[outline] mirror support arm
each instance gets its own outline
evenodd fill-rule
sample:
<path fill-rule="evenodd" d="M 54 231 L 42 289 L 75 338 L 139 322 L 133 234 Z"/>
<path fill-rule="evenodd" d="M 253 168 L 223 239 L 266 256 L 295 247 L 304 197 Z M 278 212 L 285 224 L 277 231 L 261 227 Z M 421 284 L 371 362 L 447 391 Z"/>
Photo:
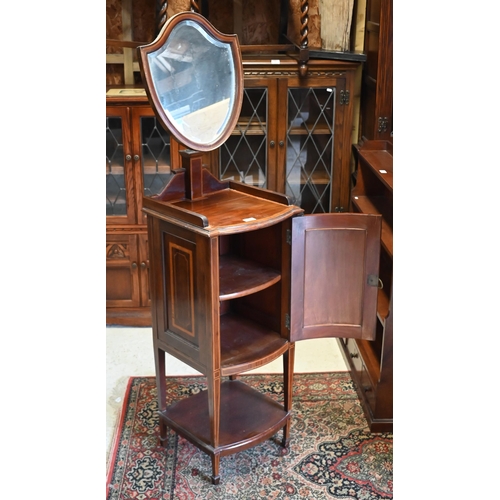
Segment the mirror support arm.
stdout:
<path fill-rule="evenodd" d="M 202 198 L 204 197 L 203 189 L 202 166 L 202 159 L 203 153 L 199 151 L 189 150 L 184 150 L 179 152 L 182 158 L 182 166 L 185 170 L 185 197 L 189 200 L 194 200 Z"/>

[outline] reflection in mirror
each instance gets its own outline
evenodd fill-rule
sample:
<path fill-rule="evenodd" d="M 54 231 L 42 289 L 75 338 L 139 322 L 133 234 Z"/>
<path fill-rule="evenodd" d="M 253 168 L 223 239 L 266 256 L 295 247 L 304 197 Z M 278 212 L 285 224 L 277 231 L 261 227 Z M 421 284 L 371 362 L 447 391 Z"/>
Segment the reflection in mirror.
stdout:
<path fill-rule="evenodd" d="M 235 64 L 230 45 L 219 41 L 206 31 L 201 25 L 190 20 L 182 20 L 172 29 L 165 44 L 157 50 L 148 54 L 148 62 L 154 87 L 161 105 L 171 123 L 185 137 L 194 143 L 209 144 L 216 142 L 225 131 L 231 117 L 237 90 Z"/>

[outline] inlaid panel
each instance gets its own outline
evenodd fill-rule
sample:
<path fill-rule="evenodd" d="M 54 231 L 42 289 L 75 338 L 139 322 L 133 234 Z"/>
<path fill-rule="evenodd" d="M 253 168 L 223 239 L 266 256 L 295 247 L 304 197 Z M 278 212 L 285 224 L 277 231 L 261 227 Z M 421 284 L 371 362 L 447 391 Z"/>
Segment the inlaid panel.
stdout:
<path fill-rule="evenodd" d="M 195 260 L 196 245 L 189 241 L 184 240 L 168 233 L 164 233 L 164 261 L 166 265 L 165 288 L 165 308 L 167 312 L 167 319 L 165 323 L 169 332 L 177 335 L 188 341 L 197 345 L 195 314 Z"/>
<path fill-rule="evenodd" d="M 364 289 L 364 264 L 367 232 L 363 229 L 351 228 L 341 228 L 339 229 L 315 229 L 307 231 L 305 242 L 305 265 L 307 270 L 304 280 L 305 289 L 314 289 L 315 294 L 304 294 L 304 325 L 326 324 L 348 324 L 361 326 L 363 317 L 362 312 Z M 322 297 L 328 302 L 328 307 L 324 308 L 324 303 L 317 300 L 317 295 Z M 324 249 L 336 249 L 332 253 Z"/>

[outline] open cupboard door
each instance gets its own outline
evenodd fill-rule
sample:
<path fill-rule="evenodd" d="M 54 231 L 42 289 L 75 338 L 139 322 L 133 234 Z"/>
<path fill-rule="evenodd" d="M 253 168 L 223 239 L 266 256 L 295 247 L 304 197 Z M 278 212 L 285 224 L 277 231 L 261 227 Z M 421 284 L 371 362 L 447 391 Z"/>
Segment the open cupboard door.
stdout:
<path fill-rule="evenodd" d="M 378 273 L 379 269 L 381 225 L 381 216 L 375 215 L 344 213 L 338 214 L 329 213 L 295 217 L 292 222 L 292 262 L 291 287 L 290 339 L 292 342 L 314 338 L 333 337 L 352 338 L 370 340 L 375 340 L 377 298 L 379 283 Z"/>

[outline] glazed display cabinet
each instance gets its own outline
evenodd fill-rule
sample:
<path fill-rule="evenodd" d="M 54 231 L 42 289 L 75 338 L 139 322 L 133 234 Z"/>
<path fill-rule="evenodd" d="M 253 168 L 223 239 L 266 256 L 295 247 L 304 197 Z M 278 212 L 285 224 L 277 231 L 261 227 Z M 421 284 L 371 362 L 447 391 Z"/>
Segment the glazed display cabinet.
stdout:
<path fill-rule="evenodd" d="M 349 204 L 349 181 L 353 83 L 354 73 L 359 64 L 340 61 L 309 61 L 306 77 L 300 76 L 296 60 L 283 54 L 268 55 L 264 56 L 245 56 L 243 60 L 245 90 L 241 114 L 232 134 L 220 148 L 217 168 L 213 173 L 223 179 L 230 179 L 286 194 L 307 213 L 347 212 Z"/>
<path fill-rule="evenodd" d="M 149 282 L 149 264 L 146 217 L 142 210 L 142 198 L 161 192 L 172 176 L 172 158 L 178 151 L 177 144 L 157 121 L 142 89 L 121 90 L 107 95 L 106 120 L 106 300 L 107 324 L 115 324 L 135 326 L 151 326 Z"/>

